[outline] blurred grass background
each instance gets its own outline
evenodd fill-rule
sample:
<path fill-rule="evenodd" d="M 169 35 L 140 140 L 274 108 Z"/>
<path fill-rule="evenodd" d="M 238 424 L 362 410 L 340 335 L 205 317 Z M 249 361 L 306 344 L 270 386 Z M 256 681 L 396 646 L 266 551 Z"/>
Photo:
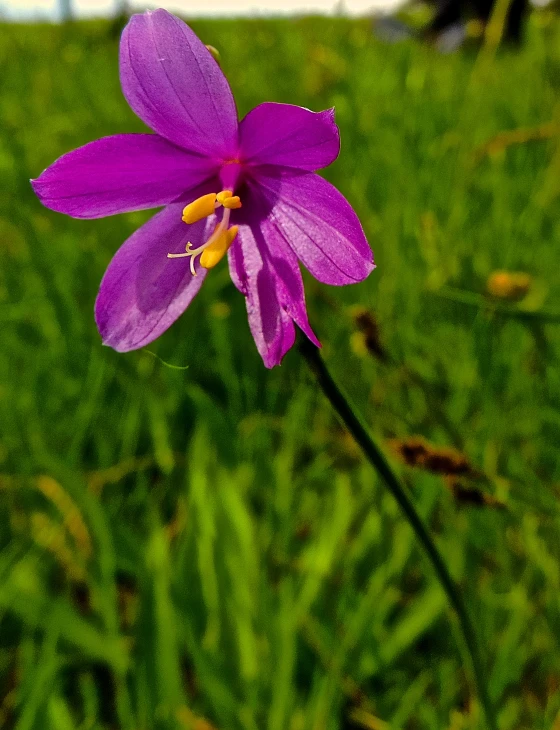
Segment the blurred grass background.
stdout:
<path fill-rule="evenodd" d="M 75 221 L 42 208 L 27 183 L 60 154 L 103 135 L 144 129 L 121 97 L 117 64 L 119 23 L 100 21 L 55 25 L 0 25 L 0 323 L 0 727 L 21 730 L 175 729 L 200 730 L 470 729 L 483 727 L 457 627 L 434 576 L 394 503 L 335 419 L 294 348 L 276 370 L 266 372 L 250 337 L 243 299 L 233 288 L 225 265 L 215 270 L 186 314 L 148 351 L 122 355 L 101 347 L 92 312 L 98 283 L 116 247 L 150 215 L 138 213 L 97 221 Z M 389 47 L 374 39 L 369 22 L 329 19 L 211 21 L 192 24 L 201 38 L 219 49 L 242 115 L 264 99 L 320 108 L 335 106 L 342 137 L 342 155 L 325 174 L 348 197 L 363 222 L 379 267 L 364 284 L 336 290 L 305 279 L 310 320 L 321 338 L 326 361 L 398 467 L 468 601 L 487 660 L 491 691 L 503 730 L 560 729 L 560 482 L 559 259 L 560 239 L 560 18 L 544 11 L 532 16 L 524 49 L 481 61 L 472 47 L 447 57 L 412 41 Z M 509 293 L 507 277 L 487 279 L 499 269 L 525 273 Z"/>

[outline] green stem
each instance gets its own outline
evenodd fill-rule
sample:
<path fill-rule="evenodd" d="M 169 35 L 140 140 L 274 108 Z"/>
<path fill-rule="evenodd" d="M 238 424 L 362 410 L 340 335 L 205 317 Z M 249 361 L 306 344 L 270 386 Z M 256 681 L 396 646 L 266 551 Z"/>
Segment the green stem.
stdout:
<path fill-rule="evenodd" d="M 461 631 L 472 662 L 478 695 L 485 714 L 488 727 L 492 730 L 497 730 L 496 716 L 488 692 L 484 668 L 475 632 L 460 592 L 436 546 L 410 498 L 382 452 L 370 435 L 331 376 L 317 348 L 306 339 L 300 338 L 300 350 L 316 378 L 319 385 L 335 410 L 369 461 L 384 481 L 388 489 L 396 500 L 423 547 L 451 604 L 457 615 Z"/>

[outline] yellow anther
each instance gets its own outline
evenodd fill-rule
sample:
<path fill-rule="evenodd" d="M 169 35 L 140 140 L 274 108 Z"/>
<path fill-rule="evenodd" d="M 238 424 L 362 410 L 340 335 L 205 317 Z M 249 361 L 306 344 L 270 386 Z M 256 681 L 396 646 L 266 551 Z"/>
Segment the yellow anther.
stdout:
<path fill-rule="evenodd" d="M 238 227 L 234 226 L 228 229 L 231 214 L 231 210 L 241 208 L 242 204 L 239 196 L 234 196 L 232 190 L 224 190 L 217 194 L 210 194 L 200 197 L 184 208 L 182 220 L 189 225 L 210 216 L 222 205 L 224 209 L 221 221 L 216 227 L 211 237 L 204 243 L 196 247 L 188 242 L 184 253 L 168 253 L 167 257 L 171 259 L 188 258 L 192 276 L 196 276 L 195 259 L 200 256 L 199 263 L 203 268 L 210 269 L 217 265 L 224 256 L 233 242 L 238 232 Z"/>
<path fill-rule="evenodd" d="M 238 226 L 232 226 L 217 237 L 202 253 L 200 257 L 200 264 L 203 268 L 210 269 L 217 265 L 225 255 L 232 244 L 238 232 Z"/>
<path fill-rule="evenodd" d="M 218 203 L 223 204 L 224 200 L 233 196 L 233 191 L 229 190 L 225 190 L 217 194 L 216 198 L 217 198 Z"/>
<path fill-rule="evenodd" d="M 184 208 L 182 219 L 186 224 L 192 224 L 205 218 L 214 213 L 217 196 L 214 192 L 201 197 L 191 203 Z"/>
<path fill-rule="evenodd" d="M 227 198 L 223 200 L 222 204 L 224 208 L 229 209 L 237 209 L 243 207 L 239 196 L 233 196 Z"/>

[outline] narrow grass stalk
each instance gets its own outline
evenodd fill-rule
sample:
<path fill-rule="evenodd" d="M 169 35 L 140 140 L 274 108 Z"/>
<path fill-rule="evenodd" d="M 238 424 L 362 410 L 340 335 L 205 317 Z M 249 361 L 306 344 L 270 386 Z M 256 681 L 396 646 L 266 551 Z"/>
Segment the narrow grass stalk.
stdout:
<path fill-rule="evenodd" d="M 489 313 L 501 315 L 526 322 L 533 322 L 547 324 L 560 324 L 560 311 L 555 311 L 539 309 L 534 310 L 524 309 L 515 304 L 507 304 L 499 302 L 478 293 L 445 286 L 439 289 L 435 289 L 428 292 L 433 295 L 439 297 L 462 304 L 480 309 Z"/>
<path fill-rule="evenodd" d="M 463 637 L 471 659 L 479 699 L 484 711 L 489 730 L 497 730 L 496 716 L 489 696 L 484 667 L 475 632 L 459 589 L 452 578 L 442 557 L 410 498 L 381 450 L 372 438 L 345 396 L 332 378 L 317 348 L 306 339 L 302 338 L 299 344 L 300 351 L 307 362 L 323 392 L 371 464 L 384 481 L 386 486 L 398 503 L 404 515 L 424 549 L 431 563 L 451 605 L 456 612 Z"/>

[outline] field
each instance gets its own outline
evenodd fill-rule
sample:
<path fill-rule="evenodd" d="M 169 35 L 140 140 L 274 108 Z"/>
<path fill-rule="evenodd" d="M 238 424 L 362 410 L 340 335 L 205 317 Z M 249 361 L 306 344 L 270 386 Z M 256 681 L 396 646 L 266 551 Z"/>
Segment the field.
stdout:
<path fill-rule="evenodd" d="M 94 221 L 73 220 L 42 208 L 27 182 L 61 154 L 100 136 L 145 129 L 123 100 L 118 78 L 118 40 L 122 23 L 98 21 L 55 26 L 0 25 L 0 323 L 0 727 L 21 730 L 472 730 L 486 726 L 456 617 L 408 522 L 330 408 L 296 346 L 272 372 L 264 368 L 248 329 L 245 305 L 222 262 L 184 316 L 151 347 L 124 355 L 102 347 L 92 314 L 99 281 L 114 251 L 151 213 L 135 213 Z M 478 52 L 474 45 L 447 57 L 413 41 L 387 46 L 372 36 L 369 20 L 319 19 L 193 22 L 199 37 L 218 48 L 242 115 L 264 100 L 287 102 L 319 110 L 334 106 L 342 138 L 342 154 L 324 174 L 353 203 L 374 251 L 378 269 L 362 284 L 339 289 L 305 278 L 310 320 L 323 344 L 322 357 L 399 473 L 457 582 L 477 631 L 500 730 L 558 730 L 560 726 L 560 105 L 560 17 L 534 12 L 522 51 Z M 498 275 L 488 294 L 488 279 L 499 270 L 522 273 L 517 280 Z"/>

